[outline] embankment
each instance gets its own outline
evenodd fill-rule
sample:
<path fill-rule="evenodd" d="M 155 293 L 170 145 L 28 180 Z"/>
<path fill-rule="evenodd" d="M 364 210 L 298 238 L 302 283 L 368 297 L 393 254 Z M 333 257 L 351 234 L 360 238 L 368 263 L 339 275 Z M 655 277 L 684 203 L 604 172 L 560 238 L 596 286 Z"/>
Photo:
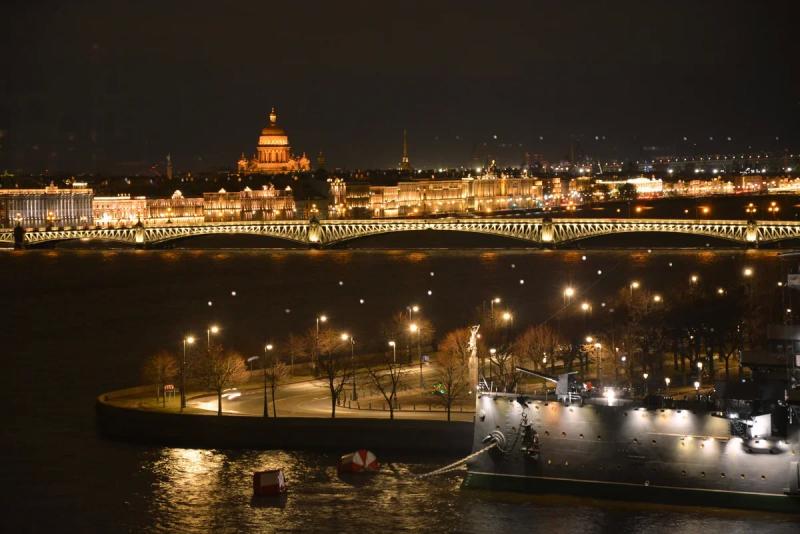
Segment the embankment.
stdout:
<path fill-rule="evenodd" d="M 108 400 L 113 394 L 99 396 L 96 405 L 97 425 L 101 434 L 109 438 L 142 443 L 194 448 L 235 448 L 340 451 L 366 448 L 379 453 L 461 455 L 469 453 L 472 445 L 473 423 L 417 420 L 398 420 L 355 418 L 268 418 L 245 416 L 223 416 L 169 413 L 143 410 L 115 405 Z"/>

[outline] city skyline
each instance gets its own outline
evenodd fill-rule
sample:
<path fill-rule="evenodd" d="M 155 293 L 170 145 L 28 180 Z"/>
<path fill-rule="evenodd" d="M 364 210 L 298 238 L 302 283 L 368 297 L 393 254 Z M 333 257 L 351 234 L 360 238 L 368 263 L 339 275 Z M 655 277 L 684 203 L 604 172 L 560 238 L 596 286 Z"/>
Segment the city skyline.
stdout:
<path fill-rule="evenodd" d="M 792 126 L 798 118 L 797 73 L 785 59 L 797 51 L 789 30 L 791 14 L 767 6 L 739 3 L 585 6 L 570 11 L 536 4 L 498 10 L 470 3 L 407 6 L 405 10 L 365 9 L 357 4 L 304 6 L 303 12 L 288 6 L 274 6 L 264 15 L 255 3 L 220 12 L 214 4 L 199 2 L 189 14 L 179 7 L 148 4 L 121 7 L 90 3 L 51 10 L 48 5 L 4 7 L 8 20 L 19 21 L 3 38 L 8 46 L 24 41 L 30 45 L 3 59 L 9 79 L 2 87 L 0 168 L 31 171 L 128 172 L 160 162 L 171 153 L 178 169 L 196 171 L 234 167 L 243 147 L 249 147 L 273 104 L 280 110 L 295 145 L 313 160 L 321 150 L 331 168 L 395 168 L 400 161 L 402 130 L 408 130 L 409 160 L 418 168 L 469 166 L 476 152 L 494 152 L 502 165 L 520 164 L 526 152 L 554 161 L 568 157 L 573 146 L 597 159 L 632 159 L 645 154 L 792 150 L 799 142 Z M 280 50 L 264 62 L 263 52 Z"/>

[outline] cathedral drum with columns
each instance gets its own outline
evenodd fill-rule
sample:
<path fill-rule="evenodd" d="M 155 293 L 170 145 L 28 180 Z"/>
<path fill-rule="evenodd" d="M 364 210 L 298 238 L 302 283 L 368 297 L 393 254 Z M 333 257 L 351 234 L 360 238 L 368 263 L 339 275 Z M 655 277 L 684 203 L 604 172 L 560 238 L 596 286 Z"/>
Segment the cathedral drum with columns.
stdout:
<path fill-rule="evenodd" d="M 277 115 L 273 107 L 269 117 L 269 125 L 262 130 L 260 135 L 256 153 L 253 157 L 248 159 L 243 154 L 238 162 L 238 168 L 239 172 L 263 173 L 267 174 L 304 171 L 310 170 L 310 161 L 305 154 L 299 157 L 293 157 L 286 132 L 277 125 Z"/>

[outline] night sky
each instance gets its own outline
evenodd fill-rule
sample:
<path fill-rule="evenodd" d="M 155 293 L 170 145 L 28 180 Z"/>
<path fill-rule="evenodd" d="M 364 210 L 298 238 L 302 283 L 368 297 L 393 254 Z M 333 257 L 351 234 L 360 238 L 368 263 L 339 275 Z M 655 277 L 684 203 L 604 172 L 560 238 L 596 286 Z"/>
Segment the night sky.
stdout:
<path fill-rule="evenodd" d="M 0 169 L 20 169 L 31 172 L 137 172 L 159 162 L 171 151 L 177 170 L 210 170 L 233 166 L 241 151 L 251 154 L 273 104 L 297 154 L 304 151 L 313 159 L 322 149 L 331 168 L 395 167 L 400 159 L 402 128 L 408 128 L 411 162 L 418 167 L 469 165 L 475 149 L 485 142 L 504 164 L 519 165 L 525 151 L 556 160 L 567 155 L 571 140 L 594 158 L 638 158 L 649 145 L 658 153 L 796 149 L 800 144 L 800 70 L 797 2 L 681 1 L 494 2 L 487 1 L 243 2 L 117 2 L 108 0 L 97 2 L 20 2 L 0 8 L 3 20 L 0 92 Z"/>

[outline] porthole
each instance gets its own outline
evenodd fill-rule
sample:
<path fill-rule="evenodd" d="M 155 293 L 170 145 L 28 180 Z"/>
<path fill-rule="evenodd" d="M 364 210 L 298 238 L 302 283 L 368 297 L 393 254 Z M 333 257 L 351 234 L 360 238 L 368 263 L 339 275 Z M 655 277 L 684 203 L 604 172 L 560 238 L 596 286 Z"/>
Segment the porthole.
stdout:
<path fill-rule="evenodd" d="M 597 440 L 601 440 L 602 439 L 601 435 L 597 435 Z"/>
<path fill-rule="evenodd" d="M 579 435 L 579 436 L 582 440 L 584 437 L 584 435 L 582 433 L 580 434 Z"/>
<path fill-rule="evenodd" d="M 766 480 L 766 476 L 762 474 L 761 477 L 762 480 Z"/>
<path fill-rule="evenodd" d="M 636 444 L 640 443 L 639 442 L 637 438 L 633 438 L 633 442 Z"/>
<path fill-rule="evenodd" d="M 701 448 L 704 448 L 705 446 L 704 442 L 703 444 L 702 442 L 700 445 Z"/>
<path fill-rule="evenodd" d="M 566 437 L 566 433 L 565 432 L 561 432 L 561 436 L 564 437 Z"/>
<path fill-rule="evenodd" d="M 682 476 L 686 476 L 686 471 L 684 470 L 682 470 L 681 473 Z"/>
<path fill-rule="evenodd" d="M 706 475 L 707 474 L 703 471 L 701 471 L 700 475 L 701 477 L 705 477 Z"/>
<path fill-rule="evenodd" d="M 745 479 L 745 474 L 741 473 L 743 474 L 740 474 L 740 478 L 743 479 Z"/>
<path fill-rule="evenodd" d="M 549 436 L 549 434 L 550 436 L 549 431 L 545 430 L 545 433 L 544 431 L 545 436 Z"/>
<path fill-rule="evenodd" d="M 726 476 L 727 475 L 723 472 L 721 473 L 720 474 L 721 478 L 725 478 Z"/>
<path fill-rule="evenodd" d="M 653 442 L 651 443 L 655 445 L 656 444 L 656 440 L 654 439 L 650 441 Z"/>

